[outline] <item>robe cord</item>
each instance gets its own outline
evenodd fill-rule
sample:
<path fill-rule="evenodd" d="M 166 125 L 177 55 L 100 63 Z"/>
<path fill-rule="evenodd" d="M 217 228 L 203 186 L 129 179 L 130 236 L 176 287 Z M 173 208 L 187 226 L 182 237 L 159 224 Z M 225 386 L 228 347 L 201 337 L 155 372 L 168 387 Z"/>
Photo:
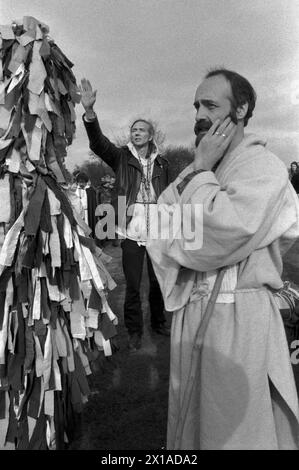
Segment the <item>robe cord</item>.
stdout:
<path fill-rule="evenodd" d="M 184 394 L 181 408 L 178 419 L 176 431 L 176 440 L 180 439 L 183 429 L 188 409 L 190 405 L 190 401 L 195 381 L 197 366 L 199 362 L 201 349 L 206 331 L 211 317 L 214 311 L 215 303 L 217 299 L 225 273 L 228 267 L 223 267 L 218 272 L 214 286 L 201 321 L 196 333 L 191 358 L 190 370 Z"/>

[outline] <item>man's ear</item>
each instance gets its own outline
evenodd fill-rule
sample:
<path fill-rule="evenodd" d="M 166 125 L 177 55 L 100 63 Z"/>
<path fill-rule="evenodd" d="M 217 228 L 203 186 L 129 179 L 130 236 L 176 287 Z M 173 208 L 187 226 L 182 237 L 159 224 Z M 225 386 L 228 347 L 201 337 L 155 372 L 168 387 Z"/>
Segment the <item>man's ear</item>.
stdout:
<path fill-rule="evenodd" d="M 246 101 L 245 103 L 239 106 L 238 107 L 236 111 L 236 115 L 238 120 L 240 120 L 244 119 L 247 114 L 248 108 L 248 104 Z"/>

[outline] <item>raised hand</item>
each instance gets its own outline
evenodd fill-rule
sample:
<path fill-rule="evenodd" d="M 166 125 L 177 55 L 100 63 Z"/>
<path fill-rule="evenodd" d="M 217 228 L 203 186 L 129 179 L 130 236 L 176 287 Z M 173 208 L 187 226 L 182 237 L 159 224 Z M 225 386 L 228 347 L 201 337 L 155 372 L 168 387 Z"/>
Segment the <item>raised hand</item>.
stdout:
<path fill-rule="evenodd" d="M 223 156 L 230 144 L 234 136 L 236 129 L 236 125 L 231 120 L 229 116 L 220 124 L 220 120 L 216 120 L 213 125 L 201 140 L 196 150 L 193 165 L 195 169 L 211 170 L 214 166 Z"/>
<path fill-rule="evenodd" d="M 81 87 L 79 84 L 79 88 L 81 95 L 81 102 L 86 112 L 91 111 L 93 112 L 93 107 L 96 101 L 96 96 L 97 90 L 93 90 L 91 85 L 89 81 L 85 78 L 84 77 L 81 81 Z"/>

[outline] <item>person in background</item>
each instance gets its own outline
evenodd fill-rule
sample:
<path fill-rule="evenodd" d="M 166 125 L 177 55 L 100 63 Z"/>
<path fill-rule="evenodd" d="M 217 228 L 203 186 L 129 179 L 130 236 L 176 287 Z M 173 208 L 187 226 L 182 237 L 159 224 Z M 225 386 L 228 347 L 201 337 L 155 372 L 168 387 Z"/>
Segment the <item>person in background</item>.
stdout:
<path fill-rule="evenodd" d="M 289 173 L 289 178 L 297 194 L 299 193 L 299 167 L 297 162 L 295 161 L 293 161 L 290 166 Z"/>
<path fill-rule="evenodd" d="M 111 204 L 113 198 L 113 194 L 115 183 L 115 177 L 111 176 L 109 174 L 101 178 L 101 185 L 100 200 L 100 204 Z M 112 245 L 116 247 L 120 246 L 119 245 L 119 241 L 117 232 L 115 232 L 115 237 L 112 241 Z M 103 232 L 107 231 L 107 227 L 106 229 L 105 226 L 101 228 Z"/>
<path fill-rule="evenodd" d="M 157 199 L 161 193 L 168 185 L 168 161 L 160 155 L 154 139 L 155 134 L 153 125 L 149 120 L 142 118 L 136 120 L 130 127 L 130 142 L 124 147 L 118 148 L 103 134 L 93 108 L 96 101 L 96 93 L 88 80 L 82 79 L 80 88 L 81 96 L 81 102 L 85 110 L 83 120 L 88 136 L 91 150 L 108 164 L 115 173 L 115 186 L 113 204 L 118 219 L 118 196 L 124 196 L 126 203 L 126 209 L 133 208 L 132 213 L 128 214 L 127 209 L 124 215 L 124 222 L 117 226 L 118 235 L 123 238 L 122 246 L 122 259 L 123 269 L 126 281 L 126 291 L 124 307 L 124 319 L 129 337 L 128 345 L 131 352 L 140 349 L 143 330 L 143 316 L 140 295 L 140 290 L 144 259 L 146 256 L 149 280 L 149 297 L 151 329 L 155 332 L 169 337 L 170 333 L 166 325 L 163 298 L 149 257 L 146 251 L 146 243 L 150 237 L 151 217 L 155 210 Z"/>
<path fill-rule="evenodd" d="M 77 185 L 76 192 L 77 195 L 80 199 L 82 207 L 82 217 L 91 230 L 91 236 L 95 239 L 95 228 L 97 220 L 95 213 L 98 202 L 96 192 L 94 188 L 90 184 L 88 175 L 84 172 L 79 172 L 76 176 L 76 181 Z"/>

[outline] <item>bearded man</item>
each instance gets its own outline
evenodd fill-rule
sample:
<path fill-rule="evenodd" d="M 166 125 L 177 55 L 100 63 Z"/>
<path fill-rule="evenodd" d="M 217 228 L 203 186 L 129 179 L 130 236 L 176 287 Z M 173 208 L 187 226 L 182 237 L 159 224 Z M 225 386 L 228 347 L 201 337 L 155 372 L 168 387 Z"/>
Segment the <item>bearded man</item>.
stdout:
<path fill-rule="evenodd" d="M 197 89 L 194 104 L 196 111 L 196 148 L 194 160 L 160 196 L 157 204 L 169 206 L 180 205 L 183 211 L 185 206 L 201 205 L 203 241 L 201 246 L 191 246 L 184 237 L 152 240 L 147 247 L 163 294 L 166 309 L 173 312 L 171 335 L 171 369 L 170 374 L 167 447 L 171 449 L 298 449 L 298 401 L 283 323 L 274 293 L 282 287 L 282 255 L 299 234 L 298 199 L 288 179 L 287 170 L 282 162 L 266 148 L 264 140 L 252 134 L 247 135 L 243 132 L 255 108 L 256 94 L 248 80 L 236 73 L 225 69 L 215 69 L 207 74 Z M 208 324 L 203 319 L 220 272 L 225 272 Z M 201 334 L 203 338 L 199 349 L 195 347 Z M 198 211 L 189 211 L 194 220 Z M 204 334 L 201 330 L 205 322 L 206 328 Z"/>

